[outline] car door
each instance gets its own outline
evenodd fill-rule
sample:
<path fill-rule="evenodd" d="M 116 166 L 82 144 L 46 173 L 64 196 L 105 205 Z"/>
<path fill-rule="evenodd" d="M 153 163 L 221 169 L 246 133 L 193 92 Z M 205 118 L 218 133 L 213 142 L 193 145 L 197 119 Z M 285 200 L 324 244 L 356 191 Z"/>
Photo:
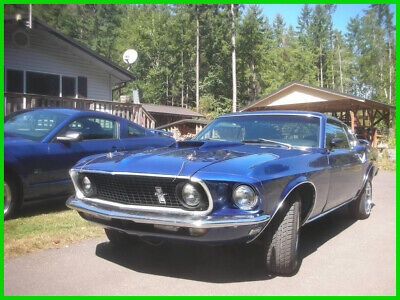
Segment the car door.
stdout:
<path fill-rule="evenodd" d="M 327 205 L 324 210 L 328 210 L 341 204 L 349 200 L 355 196 L 360 184 L 360 173 L 362 170 L 359 154 L 354 149 L 354 145 L 351 144 L 348 138 L 348 129 L 342 123 L 328 119 L 326 125 L 326 144 L 329 151 L 328 156 L 328 160 L 330 171 L 330 182 Z M 330 147 L 331 142 L 335 138 L 343 139 L 341 144 Z"/>
<path fill-rule="evenodd" d="M 63 136 L 68 132 L 78 132 L 81 136 L 81 141 L 65 142 L 59 142 L 56 137 L 49 145 L 48 154 L 49 161 L 52 161 L 52 166 L 48 173 L 49 180 L 56 181 L 69 181 L 69 169 L 81 158 L 95 154 L 112 152 L 124 149 L 119 137 L 119 124 L 117 120 L 101 116 L 88 116 L 80 117 L 72 121 L 61 130 L 56 136 Z"/>

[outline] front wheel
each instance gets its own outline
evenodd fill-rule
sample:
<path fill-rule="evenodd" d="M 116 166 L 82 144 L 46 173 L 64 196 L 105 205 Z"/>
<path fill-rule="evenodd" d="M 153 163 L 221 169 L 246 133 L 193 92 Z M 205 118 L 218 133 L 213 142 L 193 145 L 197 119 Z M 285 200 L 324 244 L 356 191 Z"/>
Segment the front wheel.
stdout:
<path fill-rule="evenodd" d="M 18 210 L 20 201 L 19 202 L 19 197 L 16 183 L 13 179 L 6 175 L 4 179 L 4 219 L 8 219 L 12 217 L 17 211 Z"/>
<path fill-rule="evenodd" d="M 300 224 L 301 204 L 299 193 L 293 193 L 287 200 L 281 212 L 271 221 L 272 223 L 268 226 L 266 234 L 266 243 L 265 260 L 268 273 L 278 275 L 292 275 L 298 268 L 298 249 Z"/>
<path fill-rule="evenodd" d="M 354 218 L 359 219 L 366 219 L 370 216 L 372 208 L 374 205 L 372 201 L 372 185 L 371 180 L 368 179 L 362 192 L 359 197 L 350 204 L 350 211 Z"/>

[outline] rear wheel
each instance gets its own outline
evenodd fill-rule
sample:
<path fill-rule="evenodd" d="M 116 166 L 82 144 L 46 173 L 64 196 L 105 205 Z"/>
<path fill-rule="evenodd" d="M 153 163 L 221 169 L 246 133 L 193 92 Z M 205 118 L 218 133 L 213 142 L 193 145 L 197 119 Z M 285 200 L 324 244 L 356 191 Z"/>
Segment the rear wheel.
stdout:
<path fill-rule="evenodd" d="M 105 228 L 105 232 L 108 239 L 109 239 L 110 243 L 116 246 L 127 246 L 133 244 L 137 241 L 137 237 L 132 236 L 120 231 L 115 230 L 107 228 Z"/>
<path fill-rule="evenodd" d="M 12 217 L 17 211 L 19 207 L 20 201 L 17 186 L 15 180 L 11 177 L 6 175 L 4 179 L 4 219 L 8 219 Z"/>
<path fill-rule="evenodd" d="M 372 201 L 372 184 L 370 179 L 366 183 L 364 188 L 362 192 L 359 197 L 350 204 L 350 211 L 354 218 L 359 219 L 366 219 L 370 216 L 372 208 L 374 205 Z"/>
<path fill-rule="evenodd" d="M 266 236 L 266 243 L 265 260 L 268 273 L 278 275 L 292 275 L 298 268 L 298 249 L 300 224 L 301 206 L 300 196 L 296 193 L 292 193 L 287 200 L 281 213 L 274 218 L 269 226 Z"/>

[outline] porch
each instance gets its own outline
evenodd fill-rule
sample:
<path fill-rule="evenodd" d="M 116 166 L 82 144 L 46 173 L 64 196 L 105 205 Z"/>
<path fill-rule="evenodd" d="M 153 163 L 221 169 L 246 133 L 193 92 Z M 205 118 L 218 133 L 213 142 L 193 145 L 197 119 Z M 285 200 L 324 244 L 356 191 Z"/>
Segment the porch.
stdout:
<path fill-rule="evenodd" d="M 155 119 L 143 108 L 141 104 L 125 103 L 103 100 L 98 100 L 83 98 L 74 98 L 51 96 L 47 96 L 23 93 L 14 93 L 4 92 L 4 111 L 5 115 L 24 109 L 44 107 L 49 107 L 72 108 L 82 110 L 90 110 L 99 111 L 115 115 L 129 120 L 147 128 L 155 128 Z"/>

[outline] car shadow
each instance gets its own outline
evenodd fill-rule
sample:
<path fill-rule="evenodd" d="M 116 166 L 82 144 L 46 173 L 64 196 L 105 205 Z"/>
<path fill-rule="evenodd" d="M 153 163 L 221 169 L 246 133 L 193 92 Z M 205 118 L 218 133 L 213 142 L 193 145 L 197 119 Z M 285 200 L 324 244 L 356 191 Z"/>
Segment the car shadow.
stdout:
<path fill-rule="evenodd" d="M 38 215 L 64 211 L 69 209 L 65 204 L 69 196 L 65 196 L 56 198 L 30 202 L 24 203 L 24 204 L 15 216 L 12 217 L 12 219 L 23 217 L 30 217 Z"/>
<path fill-rule="evenodd" d="M 267 275 L 260 259 L 263 254 L 262 246 L 256 245 L 209 246 L 188 244 L 175 244 L 165 243 L 159 246 L 154 246 L 141 242 L 124 248 L 116 247 L 107 242 L 97 244 L 96 255 L 102 258 L 137 272 L 214 283 L 226 283 L 267 280 L 275 277 Z M 306 257 L 318 250 L 318 248 L 353 224 L 355 220 L 350 218 L 345 212 L 341 210 L 307 225 L 302 228 L 299 250 L 300 262 Z"/>

